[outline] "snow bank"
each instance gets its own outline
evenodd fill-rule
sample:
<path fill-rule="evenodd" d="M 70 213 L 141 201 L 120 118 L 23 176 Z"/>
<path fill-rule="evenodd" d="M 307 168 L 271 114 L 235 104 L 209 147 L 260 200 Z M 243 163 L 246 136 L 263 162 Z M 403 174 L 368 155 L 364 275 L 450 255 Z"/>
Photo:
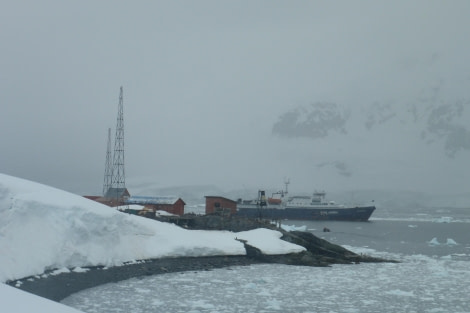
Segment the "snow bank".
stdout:
<path fill-rule="evenodd" d="M 0 290 L 1 308 L 8 310 L 4 312 L 13 313 L 37 312 L 58 313 L 83 313 L 83 312 L 67 306 L 20 290 L 0 283 Z"/>
<path fill-rule="evenodd" d="M 294 231 L 305 231 L 307 230 L 307 226 L 305 225 L 301 226 L 289 225 L 281 224 L 280 227 L 284 230 L 289 232 Z"/>
<path fill-rule="evenodd" d="M 306 248 L 284 241 L 278 239 L 283 236 L 281 232 L 261 228 L 254 230 L 236 233 L 238 239 L 246 240 L 249 245 L 256 247 L 260 249 L 262 253 L 274 255 L 279 254 L 291 253 L 302 252 Z"/>
<path fill-rule="evenodd" d="M 280 240 L 279 232 L 267 230 L 255 230 L 241 234 L 224 231 L 187 230 L 174 225 L 119 212 L 114 209 L 85 198 L 47 186 L 13 177 L 0 174 L 0 256 L 0 282 L 42 273 L 47 269 L 68 268 L 99 265 L 114 266 L 133 260 L 175 256 L 242 255 L 246 253 L 243 244 L 234 238 L 248 238 L 250 244 L 269 254 L 279 254 L 302 250 L 304 248 Z"/>
<path fill-rule="evenodd" d="M 156 216 L 177 216 L 174 214 L 172 214 L 168 212 L 161 210 L 157 210 L 155 213 Z"/>

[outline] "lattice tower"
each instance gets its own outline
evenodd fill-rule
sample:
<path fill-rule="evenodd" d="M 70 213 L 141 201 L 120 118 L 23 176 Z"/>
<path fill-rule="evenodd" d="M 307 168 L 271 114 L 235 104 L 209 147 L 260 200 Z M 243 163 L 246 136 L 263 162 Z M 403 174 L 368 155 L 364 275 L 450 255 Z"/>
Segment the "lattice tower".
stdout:
<path fill-rule="evenodd" d="M 117 190 L 125 188 L 125 180 L 124 157 L 124 131 L 123 108 L 123 88 L 121 85 L 120 90 L 118 110 L 117 121 L 115 136 L 114 149 L 113 162 L 112 183 L 112 187 Z M 119 195 L 116 196 L 119 197 Z"/>
<path fill-rule="evenodd" d="M 111 144 L 112 146 L 111 139 L 111 128 L 108 128 L 108 135 L 107 146 L 106 155 L 105 170 L 104 174 L 103 191 L 103 196 L 105 196 L 108 191 L 112 186 L 112 174 L 113 170 L 112 165 L 112 157 Z"/>

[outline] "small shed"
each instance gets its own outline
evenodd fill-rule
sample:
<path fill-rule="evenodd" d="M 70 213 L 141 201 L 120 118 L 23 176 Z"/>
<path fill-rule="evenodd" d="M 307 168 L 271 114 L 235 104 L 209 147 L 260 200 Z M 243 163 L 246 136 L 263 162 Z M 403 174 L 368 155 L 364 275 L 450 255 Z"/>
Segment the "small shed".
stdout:
<path fill-rule="evenodd" d="M 127 199 L 127 204 L 134 204 L 143 205 L 146 212 L 153 212 L 154 215 L 156 211 L 165 211 L 172 214 L 180 216 L 184 214 L 184 207 L 186 203 L 180 198 L 173 196 L 132 196 Z"/>
<path fill-rule="evenodd" d="M 206 200 L 205 213 L 208 214 L 214 213 L 229 214 L 236 214 L 237 210 L 237 205 L 236 201 L 224 197 L 218 196 L 205 196 Z"/>

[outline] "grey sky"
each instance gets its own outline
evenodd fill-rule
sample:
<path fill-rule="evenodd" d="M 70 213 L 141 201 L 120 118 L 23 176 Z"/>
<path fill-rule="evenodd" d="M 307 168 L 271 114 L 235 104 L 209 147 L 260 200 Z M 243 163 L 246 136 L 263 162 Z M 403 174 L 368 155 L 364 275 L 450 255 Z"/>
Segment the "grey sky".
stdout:
<path fill-rule="evenodd" d="M 318 102 L 331 102 L 350 112 L 354 122 L 376 105 L 388 104 L 405 116 L 408 104 L 415 104 L 426 113 L 426 105 L 470 100 L 470 36 L 470 1 L 215 1 L 0 1 L 0 125 L 1 137 L 0 172 L 33 180 L 78 193 L 99 194 L 102 188 L 108 127 L 115 128 L 120 85 L 124 86 L 124 107 L 126 175 L 129 183 L 145 180 L 161 186 L 212 184 L 227 188 L 282 186 L 283 177 L 290 177 L 293 189 L 403 188 L 430 191 L 442 190 L 463 192 L 470 176 L 468 167 L 469 149 L 463 149 L 452 158 L 446 155 L 441 142 L 429 145 L 407 134 L 421 131 L 408 122 L 405 130 L 399 122 L 375 131 L 364 132 L 362 123 L 348 125 L 348 136 L 333 134 L 321 140 L 279 137 L 272 133 L 273 126 L 283 114 L 294 108 Z M 469 125 L 467 104 L 459 125 Z"/>

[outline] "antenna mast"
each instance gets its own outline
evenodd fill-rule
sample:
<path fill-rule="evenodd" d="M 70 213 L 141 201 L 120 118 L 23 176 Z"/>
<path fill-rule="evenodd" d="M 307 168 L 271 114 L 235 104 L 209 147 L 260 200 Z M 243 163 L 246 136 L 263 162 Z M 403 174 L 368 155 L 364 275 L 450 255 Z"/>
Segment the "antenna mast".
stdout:
<path fill-rule="evenodd" d="M 289 178 L 285 178 L 284 180 L 285 188 L 285 194 L 289 193 L 288 192 L 288 185 L 290 184 L 290 180 Z"/>
<path fill-rule="evenodd" d="M 121 85 L 120 90 L 118 110 L 116 130 L 115 135 L 114 150 L 113 161 L 112 184 L 116 191 L 117 194 L 119 190 L 125 189 L 125 181 L 124 158 L 124 132 L 123 109 L 123 88 Z M 115 195 L 118 199 L 119 194 Z"/>
<path fill-rule="evenodd" d="M 108 135 L 107 148 L 106 155 L 105 170 L 104 174 L 103 191 L 103 196 L 105 196 L 108 191 L 112 186 L 112 165 L 111 144 L 111 128 L 108 128 Z"/>

